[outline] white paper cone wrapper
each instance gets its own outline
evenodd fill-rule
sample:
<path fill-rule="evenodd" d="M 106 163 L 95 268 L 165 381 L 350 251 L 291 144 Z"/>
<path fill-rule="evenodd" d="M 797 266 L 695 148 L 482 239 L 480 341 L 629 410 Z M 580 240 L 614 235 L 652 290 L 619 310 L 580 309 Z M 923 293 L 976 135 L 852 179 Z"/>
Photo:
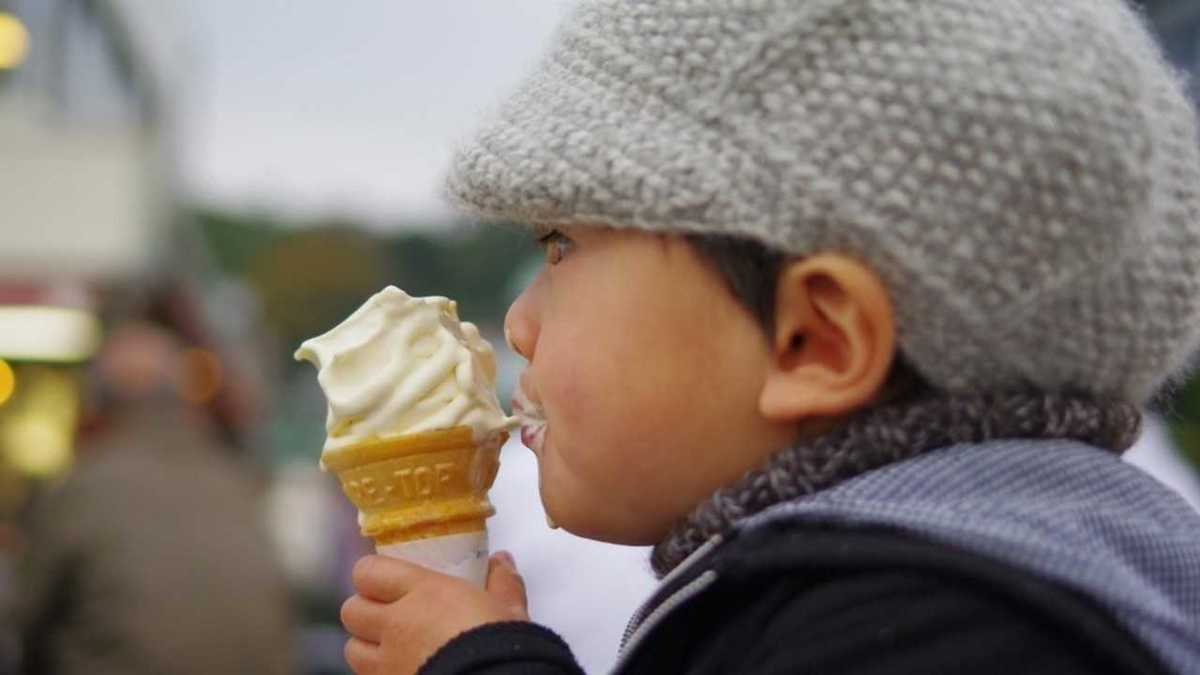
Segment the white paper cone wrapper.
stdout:
<path fill-rule="evenodd" d="M 487 530 L 453 535 L 376 546 L 376 551 L 380 554 L 405 560 L 453 576 L 466 579 L 482 589 L 485 585 L 488 563 L 488 541 Z"/>

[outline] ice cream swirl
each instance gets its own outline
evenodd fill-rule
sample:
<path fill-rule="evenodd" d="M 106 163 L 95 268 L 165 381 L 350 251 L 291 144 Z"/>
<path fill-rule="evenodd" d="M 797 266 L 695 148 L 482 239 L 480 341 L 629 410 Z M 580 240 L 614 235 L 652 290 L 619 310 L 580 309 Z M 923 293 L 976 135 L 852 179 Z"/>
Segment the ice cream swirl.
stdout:
<path fill-rule="evenodd" d="M 495 393 L 496 368 L 493 351 L 473 323 L 458 321 L 456 302 L 437 296 L 415 298 L 391 285 L 373 296 L 339 325 L 324 334 L 305 341 L 295 353 L 295 358 L 312 362 L 318 369 L 318 381 L 328 401 L 325 454 L 379 438 L 463 426 L 471 427 L 477 441 L 516 425 L 515 419 L 505 416 Z"/>

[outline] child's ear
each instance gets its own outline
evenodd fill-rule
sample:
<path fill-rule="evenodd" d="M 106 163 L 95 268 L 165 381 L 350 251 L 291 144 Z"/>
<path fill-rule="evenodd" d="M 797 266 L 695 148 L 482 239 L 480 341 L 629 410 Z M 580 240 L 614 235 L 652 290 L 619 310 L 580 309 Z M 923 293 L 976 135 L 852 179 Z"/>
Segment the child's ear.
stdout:
<path fill-rule="evenodd" d="M 895 351 L 894 314 L 885 289 L 875 272 L 856 260 L 839 254 L 823 254 L 785 264 L 777 283 L 771 364 L 758 406 L 765 417 L 780 421 L 844 415 L 868 404 L 876 397 L 888 376 Z"/>

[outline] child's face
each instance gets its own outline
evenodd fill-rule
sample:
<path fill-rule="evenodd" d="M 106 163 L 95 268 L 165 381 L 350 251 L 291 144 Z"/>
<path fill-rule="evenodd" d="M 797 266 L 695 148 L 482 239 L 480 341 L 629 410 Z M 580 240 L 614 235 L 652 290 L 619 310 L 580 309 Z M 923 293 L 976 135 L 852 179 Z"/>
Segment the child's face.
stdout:
<path fill-rule="evenodd" d="M 539 408 L 547 424 L 523 427 L 522 438 L 538 456 L 541 499 L 552 520 L 578 535 L 619 543 L 654 544 L 699 502 L 793 440 L 794 426 L 768 420 L 759 413 L 759 400 L 771 356 L 768 342 L 750 313 L 737 303 L 718 275 L 679 237 L 593 227 L 561 228 L 545 235 L 547 262 L 535 280 L 511 306 L 505 323 L 512 347 L 530 362 L 520 381 L 527 407 Z"/>

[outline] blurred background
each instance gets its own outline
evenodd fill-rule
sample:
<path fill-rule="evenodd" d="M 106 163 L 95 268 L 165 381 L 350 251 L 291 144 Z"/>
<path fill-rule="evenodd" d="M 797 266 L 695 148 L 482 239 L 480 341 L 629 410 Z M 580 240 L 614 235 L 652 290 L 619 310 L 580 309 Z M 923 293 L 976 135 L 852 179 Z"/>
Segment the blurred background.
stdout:
<path fill-rule="evenodd" d="M 71 672 L 71 645 L 106 640 L 119 673 L 160 657 L 196 661 L 191 672 L 345 673 L 338 616 L 352 562 L 368 550 L 334 479 L 316 469 L 324 434 L 324 402 L 311 369 L 290 356 L 300 341 L 330 328 L 379 288 L 392 283 L 415 295 L 448 295 L 498 348 L 503 399 L 521 365 L 501 346 L 503 312 L 540 263 L 534 245 L 517 228 L 485 227 L 456 218 L 438 199 L 438 184 L 453 145 L 532 62 L 571 0 L 458 0 L 448 3 L 179 0 L 0 0 L 0 617 L 0 672 L 15 672 L 22 657 L 45 672 Z M 536 470 L 529 452 L 510 443 L 494 492 L 493 547 L 512 550 L 529 583 L 533 614 L 568 638 L 589 671 L 611 666 L 625 619 L 653 586 L 644 550 L 593 544 L 546 528 L 536 494 Z M 1163 398 L 1143 440 L 1128 456 L 1200 506 L 1200 382 L 1190 382 Z M 1144 8 L 1175 65 L 1200 77 L 1200 1 L 1146 0 Z M 159 656 L 121 641 L 122 625 L 150 641 L 167 640 Z M 208 653 L 214 642 L 232 645 L 219 657 Z"/>

